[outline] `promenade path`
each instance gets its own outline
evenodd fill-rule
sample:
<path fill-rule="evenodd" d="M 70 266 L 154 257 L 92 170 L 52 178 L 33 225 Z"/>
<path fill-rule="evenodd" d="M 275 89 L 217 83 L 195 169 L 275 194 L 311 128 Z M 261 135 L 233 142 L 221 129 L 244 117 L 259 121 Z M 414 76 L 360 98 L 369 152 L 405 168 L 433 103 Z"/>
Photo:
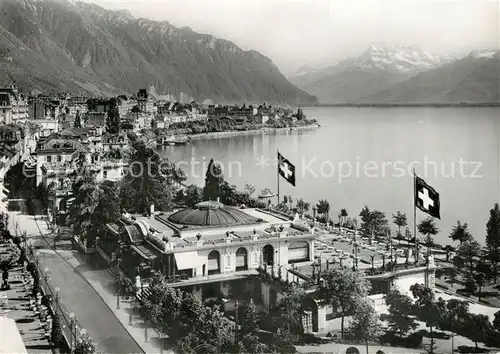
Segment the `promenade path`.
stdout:
<path fill-rule="evenodd" d="M 22 280 L 22 268 L 17 266 L 9 271 L 9 280 L 10 290 L 0 290 L 0 296 L 2 304 L 0 306 L 0 317 L 4 317 L 12 319 L 16 321 L 16 325 L 20 333 L 27 352 L 30 354 L 48 354 L 52 353 L 52 347 L 49 343 L 45 331 L 39 318 L 34 313 L 30 305 L 30 292 L 26 289 Z M 0 255 L 8 258 L 12 252 L 9 252 L 10 244 L 4 244 L 0 243 Z M 2 337 L 0 330 L 0 342 L 9 340 L 9 337 Z"/>
<path fill-rule="evenodd" d="M 9 226 L 13 235 L 15 232 L 14 227 L 17 222 L 21 231 L 27 231 L 28 242 L 32 242 L 39 254 L 40 268 L 44 269 L 46 266 L 50 271 L 50 278 L 49 283 L 54 287 L 59 287 L 62 300 L 75 315 L 80 326 L 86 329 L 88 333 L 98 347 L 98 351 L 106 353 L 152 353 L 160 351 L 148 343 L 144 343 L 144 329 L 133 328 L 142 335 L 131 336 L 128 329 L 128 314 L 123 306 L 120 312 L 121 316 L 117 317 L 115 313 L 111 308 L 116 307 L 116 297 L 113 304 L 107 303 L 108 297 L 103 299 L 100 295 L 86 279 L 85 276 L 91 269 L 77 251 L 68 249 L 54 251 L 50 246 L 54 240 L 47 229 L 45 221 L 38 221 L 40 216 L 23 215 L 19 213 L 10 212 L 10 219 Z M 100 284 L 103 288 L 110 284 Z M 113 281 L 110 274 L 108 280 Z M 126 317 L 126 322 L 120 321 Z M 111 288 L 107 292 L 112 293 Z"/>

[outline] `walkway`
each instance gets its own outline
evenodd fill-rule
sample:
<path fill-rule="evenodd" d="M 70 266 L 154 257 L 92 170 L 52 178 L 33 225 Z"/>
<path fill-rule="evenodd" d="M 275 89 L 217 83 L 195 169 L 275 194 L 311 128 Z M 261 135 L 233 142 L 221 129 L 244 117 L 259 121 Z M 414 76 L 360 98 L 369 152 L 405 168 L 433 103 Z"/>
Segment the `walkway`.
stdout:
<path fill-rule="evenodd" d="M 22 279 L 22 269 L 16 266 L 9 271 L 9 281 L 10 289 L 0 291 L 0 317 L 6 317 L 15 320 L 27 352 L 41 354 L 52 353 L 52 347 L 49 343 L 44 329 L 39 319 L 31 308 L 30 301 L 30 292 L 26 289 Z M 12 252 L 10 251 L 11 244 L 0 244 L 0 258 L 7 259 Z M 9 340 L 6 338 L 2 338 L 0 332 L 0 341 Z"/>
<path fill-rule="evenodd" d="M 124 309 L 120 312 L 126 316 L 127 320 L 123 321 L 123 316 L 117 317 L 112 309 L 116 304 L 116 297 L 111 304 L 109 297 L 101 298 L 100 294 L 95 290 L 85 278 L 85 273 L 88 269 L 79 253 L 73 250 L 60 250 L 54 251 L 51 247 L 54 241 L 47 229 L 45 222 L 39 222 L 32 216 L 15 213 L 11 213 L 9 225 L 14 233 L 14 226 L 17 221 L 21 230 L 27 232 L 27 238 L 32 241 L 39 254 L 41 268 L 47 267 L 50 271 L 50 283 L 55 287 L 59 287 L 62 300 L 75 314 L 78 322 L 96 343 L 100 352 L 111 353 L 129 353 L 158 352 L 158 349 L 152 351 L 150 344 L 143 349 L 144 333 L 142 329 L 140 338 L 136 335 L 131 335 L 128 330 L 128 316 Z M 112 289 L 107 291 L 111 293 Z"/>

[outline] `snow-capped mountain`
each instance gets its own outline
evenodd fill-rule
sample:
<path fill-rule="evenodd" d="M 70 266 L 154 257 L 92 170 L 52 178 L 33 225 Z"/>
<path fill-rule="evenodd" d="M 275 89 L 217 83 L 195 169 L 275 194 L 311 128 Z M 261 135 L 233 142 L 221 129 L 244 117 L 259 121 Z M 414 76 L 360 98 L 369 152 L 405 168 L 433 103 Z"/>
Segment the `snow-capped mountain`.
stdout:
<path fill-rule="evenodd" d="M 349 67 L 355 69 L 376 70 L 376 69 L 399 72 L 408 74 L 430 69 L 435 68 L 449 62 L 455 60 L 450 57 L 432 55 L 415 46 L 393 47 L 380 47 L 370 46 L 360 57 L 342 62 Z"/>
<path fill-rule="evenodd" d="M 368 103 L 481 103 L 500 102 L 500 52 L 496 50 L 473 51 L 466 57 L 420 73 L 402 82 L 368 96 L 361 98 L 359 102 Z"/>
<path fill-rule="evenodd" d="M 361 98 L 388 88 L 395 84 L 402 82 L 421 72 L 436 68 L 453 61 L 453 58 L 434 55 L 426 52 L 415 46 L 401 47 L 379 47 L 371 46 L 358 57 L 344 60 L 335 65 L 321 69 L 289 77 L 290 81 L 303 90 L 318 97 L 321 103 L 347 103 L 358 102 Z"/>

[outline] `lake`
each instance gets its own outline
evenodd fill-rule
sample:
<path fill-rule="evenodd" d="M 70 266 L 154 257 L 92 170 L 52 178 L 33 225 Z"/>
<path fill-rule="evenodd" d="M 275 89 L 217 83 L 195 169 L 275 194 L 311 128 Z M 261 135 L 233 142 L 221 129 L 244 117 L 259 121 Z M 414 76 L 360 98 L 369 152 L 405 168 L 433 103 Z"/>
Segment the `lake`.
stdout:
<path fill-rule="evenodd" d="M 389 217 L 398 210 L 407 214 L 410 230 L 413 226 L 413 185 L 412 170 L 440 193 L 441 207 L 441 219 L 436 222 L 441 231 L 436 238 L 437 243 L 450 243 L 449 234 L 457 220 L 468 223 L 474 238 L 484 244 L 486 222 L 493 204 L 500 200 L 500 108 L 356 108 L 316 107 L 303 110 L 307 116 L 318 120 L 322 127 L 316 130 L 284 132 L 223 138 L 215 140 L 199 140 L 183 147 L 160 147 L 160 153 L 176 161 L 182 161 L 182 167 L 188 175 L 188 182 L 203 186 L 206 167 L 210 158 L 216 159 L 222 166 L 226 180 L 241 188 L 248 182 L 257 188 L 256 196 L 264 187 L 276 191 L 277 177 L 275 160 L 278 151 L 296 166 L 296 187 L 289 185 L 284 179 L 280 180 L 280 195 L 291 195 L 293 199 L 303 198 L 312 204 L 323 198 L 329 200 L 331 207 L 330 215 L 335 221 L 341 208 L 346 208 L 350 217 L 357 216 L 364 205 L 385 212 Z M 425 214 L 417 210 L 417 222 L 425 218 Z"/>

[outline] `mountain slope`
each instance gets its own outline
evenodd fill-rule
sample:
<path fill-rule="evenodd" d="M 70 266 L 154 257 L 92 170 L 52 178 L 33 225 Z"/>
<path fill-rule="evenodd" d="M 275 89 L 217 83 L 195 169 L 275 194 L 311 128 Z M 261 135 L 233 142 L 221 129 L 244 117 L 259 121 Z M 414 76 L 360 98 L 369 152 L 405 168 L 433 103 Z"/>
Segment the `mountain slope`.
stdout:
<path fill-rule="evenodd" d="M 416 47 L 384 47 L 378 48 L 371 45 L 360 57 L 344 60 L 336 65 L 290 77 L 290 81 L 306 91 L 318 97 L 321 103 L 350 103 L 357 102 L 363 97 L 388 88 L 409 78 L 421 72 L 441 65 L 450 61 L 452 58 L 433 56 Z"/>
<path fill-rule="evenodd" d="M 422 73 L 390 88 L 362 98 L 360 101 L 366 103 L 469 103 L 500 102 L 500 52 L 485 51 L 483 52 L 474 52 L 462 59 Z"/>
<path fill-rule="evenodd" d="M 23 87 L 54 91 L 88 91 L 102 93 L 135 93 L 139 88 L 153 86 L 157 93 L 201 101 L 208 99 L 219 102 L 259 102 L 264 101 L 282 103 L 316 103 L 315 97 L 298 89 L 284 77 L 270 59 L 255 51 L 244 51 L 231 42 L 208 35 L 198 34 L 187 28 L 176 28 L 168 23 L 133 18 L 129 13 L 122 11 L 109 11 L 93 4 L 75 3 L 53 0 L 0 0 L 0 82 L 9 83 L 14 80 Z"/>

